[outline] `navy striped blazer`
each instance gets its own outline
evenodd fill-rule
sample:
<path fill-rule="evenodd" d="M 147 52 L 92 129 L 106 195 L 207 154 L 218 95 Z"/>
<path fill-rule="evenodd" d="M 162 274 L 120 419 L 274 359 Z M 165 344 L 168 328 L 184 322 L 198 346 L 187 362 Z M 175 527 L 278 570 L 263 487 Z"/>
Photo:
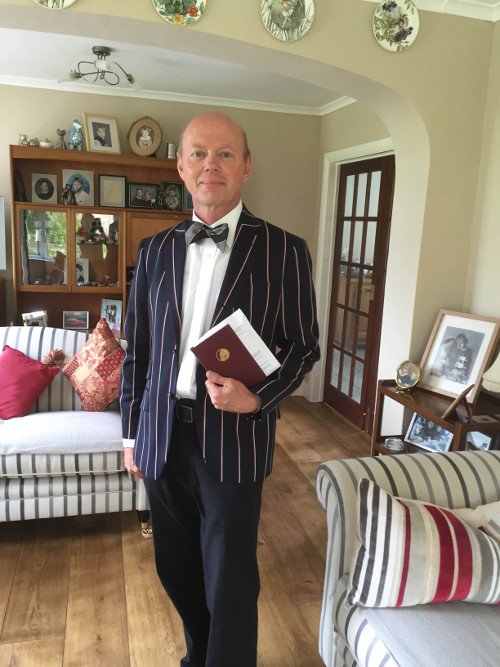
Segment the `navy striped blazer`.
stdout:
<path fill-rule="evenodd" d="M 244 208 L 238 223 L 234 243 L 212 321 L 212 326 L 240 308 L 281 363 L 281 367 L 252 390 L 260 396 L 262 408 L 259 418 L 217 410 L 212 405 L 205 388 L 206 372 L 199 363 L 197 369 L 196 421 L 200 444 L 205 461 L 216 480 L 234 482 L 262 480 L 271 472 L 278 404 L 296 389 L 319 357 L 318 330 L 310 256 L 304 240 L 253 216 Z M 140 242 L 124 328 L 128 345 L 122 368 L 120 398 L 124 438 L 135 438 L 134 461 L 146 477 L 157 478 L 166 464 L 172 431 L 179 360 L 183 277 L 186 254 L 185 222 Z"/>

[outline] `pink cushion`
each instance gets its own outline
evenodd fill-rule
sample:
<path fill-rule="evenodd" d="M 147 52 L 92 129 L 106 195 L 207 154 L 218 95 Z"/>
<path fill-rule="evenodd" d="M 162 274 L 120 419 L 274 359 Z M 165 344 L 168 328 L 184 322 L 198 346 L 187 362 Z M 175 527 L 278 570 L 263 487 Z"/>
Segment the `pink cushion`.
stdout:
<path fill-rule="evenodd" d="M 59 367 L 49 367 L 37 360 L 32 359 L 20 351 L 5 345 L 0 358 L 0 419 L 7 419 L 25 416 L 41 394 L 59 372 Z"/>
<path fill-rule="evenodd" d="M 83 411 L 103 411 L 111 402 L 117 398 L 123 356 L 124 352 L 114 336 L 105 318 L 101 318 L 88 340 L 71 360 L 63 366 L 63 373 L 68 378 L 81 399 Z"/>

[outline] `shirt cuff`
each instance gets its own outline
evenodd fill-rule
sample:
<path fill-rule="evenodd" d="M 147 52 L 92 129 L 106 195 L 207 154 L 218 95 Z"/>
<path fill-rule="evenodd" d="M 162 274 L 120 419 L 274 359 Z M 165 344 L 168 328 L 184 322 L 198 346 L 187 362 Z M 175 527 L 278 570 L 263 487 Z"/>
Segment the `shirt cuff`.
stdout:
<path fill-rule="evenodd" d="M 123 448 L 133 448 L 135 445 L 135 439 L 131 439 L 123 438 L 122 440 L 123 444 Z"/>

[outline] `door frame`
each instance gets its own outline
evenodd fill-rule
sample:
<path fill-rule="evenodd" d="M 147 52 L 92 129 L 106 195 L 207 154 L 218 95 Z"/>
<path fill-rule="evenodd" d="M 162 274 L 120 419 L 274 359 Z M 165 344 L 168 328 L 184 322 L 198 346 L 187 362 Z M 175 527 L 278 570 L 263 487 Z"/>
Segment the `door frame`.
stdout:
<path fill-rule="evenodd" d="M 387 138 L 324 154 L 318 237 L 315 276 L 314 280 L 319 324 L 319 339 L 321 351 L 321 357 L 305 380 L 303 388 L 303 395 L 312 402 L 321 402 L 323 399 L 326 363 L 326 349 L 328 338 L 328 319 L 331 297 L 331 278 L 332 274 L 338 197 L 338 187 L 340 175 L 340 168 L 342 164 L 395 154 L 392 138 Z"/>

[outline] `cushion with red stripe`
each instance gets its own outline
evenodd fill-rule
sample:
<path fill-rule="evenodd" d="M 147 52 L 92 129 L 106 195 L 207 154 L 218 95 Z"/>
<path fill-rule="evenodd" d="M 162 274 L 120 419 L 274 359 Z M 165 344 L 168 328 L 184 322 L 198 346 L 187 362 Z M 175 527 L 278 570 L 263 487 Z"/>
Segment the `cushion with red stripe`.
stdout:
<path fill-rule="evenodd" d="M 479 529 L 467 523 L 452 510 L 427 503 L 392 496 L 369 479 L 361 479 L 358 488 L 359 543 L 351 566 L 347 599 L 349 603 L 369 607 L 393 607 L 459 600 L 491 604 L 500 603 L 500 543 Z"/>

